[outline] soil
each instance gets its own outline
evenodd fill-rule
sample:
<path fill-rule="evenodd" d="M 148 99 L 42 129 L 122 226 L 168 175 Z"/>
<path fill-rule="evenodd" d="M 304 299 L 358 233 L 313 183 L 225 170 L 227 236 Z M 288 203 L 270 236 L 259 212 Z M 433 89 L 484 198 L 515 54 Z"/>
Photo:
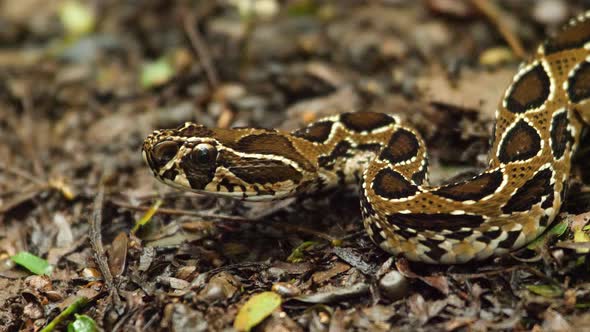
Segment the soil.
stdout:
<path fill-rule="evenodd" d="M 495 108 L 520 61 L 547 35 L 588 6 L 588 1 L 549 0 L 455 1 L 451 0 L 325 1 L 308 0 L 146 1 L 90 1 L 0 0 L 0 331 L 38 331 L 79 298 L 88 299 L 77 311 L 88 316 L 104 331 L 231 331 L 238 311 L 255 294 L 272 290 L 282 296 L 282 304 L 253 329 L 257 331 L 506 330 L 562 331 L 587 329 L 590 324 L 590 239 L 585 228 L 590 220 L 590 143 L 587 138 L 577 154 L 566 203 L 551 230 L 528 248 L 482 263 L 453 266 L 421 265 L 390 256 L 376 247 L 363 230 L 356 194 L 342 191 L 305 199 L 251 204 L 181 192 L 157 182 L 142 159 L 140 148 L 144 138 L 155 129 L 174 127 L 188 121 L 219 127 L 246 126 L 294 129 L 323 116 L 348 111 L 395 112 L 418 129 L 428 142 L 433 183 L 442 183 L 484 167 Z M 15 264 L 11 257 L 24 250 L 39 256 L 54 267 L 50 275 L 36 275 Z M 56 326 L 63 331 L 73 316 Z"/>

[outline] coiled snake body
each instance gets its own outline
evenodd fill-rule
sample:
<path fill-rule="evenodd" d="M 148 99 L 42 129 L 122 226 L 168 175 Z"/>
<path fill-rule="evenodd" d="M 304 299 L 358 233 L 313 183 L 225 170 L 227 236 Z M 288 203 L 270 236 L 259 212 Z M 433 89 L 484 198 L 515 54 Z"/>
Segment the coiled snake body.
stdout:
<path fill-rule="evenodd" d="M 578 144 L 583 124 L 590 123 L 590 11 L 571 21 L 556 36 L 545 41 L 530 60 L 522 64 L 498 106 L 487 170 L 471 179 L 443 186 L 430 186 L 427 181 L 427 155 L 423 140 L 414 129 L 401 123 L 398 117 L 380 113 L 362 112 L 341 114 L 323 119 L 291 133 L 275 130 L 247 128 L 237 129 L 209 128 L 189 122 L 179 128 L 156 131 L 145 140 L 143 147 L 144 157 L 156 177 L 167 184 L 183 189 L 250 200 L 278 199 L 304 192 L 360 182 L 361 209 L 364 225 L 372 240 L 386 251 L 417 261 L 449 264 L 480 260 L 518 248 L 533 240 L 551 224 L 563 203 L 572 155 Z"/>

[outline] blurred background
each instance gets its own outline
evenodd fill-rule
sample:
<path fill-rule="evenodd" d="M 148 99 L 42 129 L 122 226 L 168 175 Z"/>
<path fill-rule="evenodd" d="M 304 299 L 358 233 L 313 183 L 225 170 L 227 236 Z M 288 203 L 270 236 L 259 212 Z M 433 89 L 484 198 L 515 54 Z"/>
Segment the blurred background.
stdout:
<path fill-rule="evenodd" d="M 92 1 L 70 0 L 0 0 L 0 262 L 0 331 L 38 330 L 81 295 L 92 300 L 82 309 L 106 330 L 223 330 L 232 327 L 237 310 L 251 294 L 269 289 L 277 282 L 291 281 L 303 293 L 362 283 L 362 296 L 347 302 L 283 305 L 283 312 L 259 327 L 260 331 L 416 328 L 518 328 L 583 326 L 590 318 L 577 310 L 561 292 L 553 303 L 537 293 L 520 294 L 523 284 L 536 284 L 546 275 L 561 286 L 565 275 L 580 266 L 550 263 L 530 268 L 544 273 L 509 270 L 517 284 L 496 275 L 473 280 L 478 289 L 452 277 L 433 284 L 416 281 L 400 302 L 400 294 L 374 291 L 376 270 L 390 271 L 390 258 L 373 246 L 363 232 L 356 198 L 341 194 L 330 200 L 327 216 L 300 206 L 270 215 L 264 208 L 245 208 L 239 204 L 177 192 L 157 183 L 141 159 L 140 149 L 143 139 L 154 129 L 178 126 L 187 120 L 218 127 L 247 126 L 294 129 L 326 115 L 349 111 L 395 112 L 421 131 L 428 142 L 434 182 L 484 166 L 495 107 L 518 65 L 550 33 L 590 4 L 583 0 L 434 0 L 330 1 L 308 0 Z M 36 276 L 14 264 L 10 257 L 25 250 L 43 258 L 54 270 L 49 277 Z M 573 193 L 585 193 L 588 172 L 578 171 L 572 183 Z M 342 237 L 349 252 L 333 253 L 329 242 Z M 569 207 L 575 216 L 589 211 L 587 199 Z M 317 243 L 297 260 L 298 248 L 312 238 Z M 151 222 L 136 233 L 134 226 L 142 220 Z M 155 216 L 144 214 L 156 205 L 162 208 Z M 96 220 L 97 203 L 103 213 L 102 224 Z M 243 222 L 261 218 L 273 223 Z"/>

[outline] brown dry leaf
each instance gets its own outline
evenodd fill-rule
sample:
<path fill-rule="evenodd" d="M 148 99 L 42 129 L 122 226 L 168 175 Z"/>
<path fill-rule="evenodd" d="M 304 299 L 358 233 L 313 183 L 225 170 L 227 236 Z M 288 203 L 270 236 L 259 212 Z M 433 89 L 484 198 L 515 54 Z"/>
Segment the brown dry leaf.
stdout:
<path fill-rule="evenodd" d="M 109 268 L 114 277 L 117 277 L 122 274 L 125 268 L 126 261 L 127 257 L 128 241 L 127 233 L 121 232 L 115 238 L 112 243 L 111 247 L 109 251 Z"/>
<path fill-rule="evenodd" d="M 543 316 L 544 319 L 542 327 L 543 331 L 566 332 L 573 331 L 570 325 L 560 313 L 551 309 L 548 309 Z"/>
<path fill-rule="evenodd" d="M 445 0 L 427 0 L 426 4 L 430 10 L 436 13 L 453 17 L 462 18 L 468 18 L 473 16 L 477 14 L 476 9 L 467 1 Z"/>
<path fill-rule="evenodd" d="M 369 285 L 365 283 L 359 283 L 346 288 L 335 288 L 331 290 L 319 293 L 309 294 L 299 296 L 292 298 L 299 301 L 307 303 L 332 303 L 340 301 L 365 294 L 369 291 Z"/>
<path fill-rule="evenodd" d="M 576 215 L 571 218 L 571 226 L 572 230 L 576 231 L 581 230 L 590 222 L 590 212 L 586 212 L 581 214 Z"/>
<path fill-rule="evenodd" d="M 212 277 L 203 289 L 199 293 L 199 297 L 208 302 L 212 302 L 218 300 L 222 300 L 230 298 L 238 291 L 241 286 L 241 282 L 237 278 L 231 274 L 226 272 L 220 272 Z"/>
<path fill-rule="evenodd" d="M 354 249 L 350 248 L 335 247 L 331 249 L 338 257 L 359 270 L 365 275 L 369 275 L 369 274 L 373 275 L 375 270 L 377 270 L 376 266 L 369 263 L 357 252 Z"/>
<path fill-rule="evenodd" d="M 416 293 L 409 298 L 407 302 L 411 313 L 422 325 L 424 324 L 433 317 L 439 314 L 444 308 L 447 304 L 446 300 L 432 301 L 425 301 L 423 297 L 420 294 Z"/>
<path fill-rule="evenodd" d="M 514 68 L 503 68 L 495 71 L 491 71 L 464 69 L 456 82 L 449 81 L 445 72 L 436 65 L 431 71 L 430 75 L 421 77 L 417 83 L 418 88 L 429 102 L 433 102 L 454 105 L 459 108 L 473 110 L 479 110 L 483 119 L 492 120 L 495 116 L 495 110 L 503 91 L 509 83 L 514 73 Z"/>
<path fill-rule="evenodd" d="M 339 262 L 335 262 L 332 267 L 327 270 L 317 272 L 312 275 L 312 279 L 316 284 L 320 284 L 327 280 L 328 280 L 340 274 L 349 270 L 350 266 L 346 264 Z"/>
<path fill-rule="evenodd" d="M 449 286 L 447 277 L 442 275 L 434 276 L 421 276 L 412 271 L 411 270 L 407 260 L 402 258 L 396 261 L 396 266 L 399 272 L 408 278 L 418 279 L 422 281 L 432 287 L 440 291 L 442 294 L 447 295 L 449 294 Z"/>

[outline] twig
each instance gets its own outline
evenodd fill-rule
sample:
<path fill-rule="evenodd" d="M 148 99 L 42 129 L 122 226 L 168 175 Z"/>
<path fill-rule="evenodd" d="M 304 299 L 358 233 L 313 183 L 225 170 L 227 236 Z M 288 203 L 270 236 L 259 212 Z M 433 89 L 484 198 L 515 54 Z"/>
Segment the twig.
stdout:
<path fill-rule="evenodd" d="M 497 7 L 489 0 L 471 0 L 472 4 L 483 14 L 488 18 L 488 19 L 494 26 L 502 36 L 511 48 L 515 54 L 517 56 L 522 59 L 526 56 L 526 53 L 519 38 L 510 30 L 507 24 L 505 24 L 501 18 L 501 14 Z"/>
<path fill-rule="evenodd" d="M 332 244 L 341 242 L 341 239 L 332 236 L 326 233 L 321 232 L 301 226 L 293 225 L 282 223 L 281 226 L 272 224 L 279 228 L 290 233 L 291 232 L 301 233 L 313 236 L 322 239 L 331 243 Z"/>
<path fill-rule="evenodd" d="M 459 278 L 471 279 L 478 278 L 486 278 L 491 276 L 500 275 L 515 271 L 522 270 L 526 271 L 532 274 L 541 279 L 547 280 L 552 283 L 556 283 L 554 280 L 533 267 L 526 265 L 517 265 L 514 266 L 481 272 L 479 273 L 471 273 L 465 274 L 455 273 L 451 273 L 454 277 Z"/>
<path fill-rule="evenodd" d="M 10 167 L 2 163 L 0 163 L 0 170 L 25 179 L 35 183 L 38 185 L 47 187 L 48 183 L 33 175 L 20 169 L 12 167 Z"/>
<path fill-rule="evenodd" d="M 203 218 L 215 219 L 219 219 L 231 221 L 244 222 L 253 222 L 253 220 L 246 218 L 237 216 L 217 215 L 219 214 L 204 213 L 193 211 L 176 209 L 164 208 L 159 208 L 156 212 L 156 214 L 179 215 L 191 216 Z M 148 211 L 152 206 L 135 206 L 121 201 L 111 200 L 112 203 L 120 207 L 133 210 L 140 211 Z"/>
<path fill-rule="evenodd" d="M 21 204 L 34 198 L 38 195 L 44 190 L 46 189 L 46 186 L 40 186 L 33 184 L 32 187 L 28 187 L 20 191 L 17 196 L 9 200 L 5 200 L 5 201 L 0 207 L 0 214 L 2 214 L 13 209 L 15 207 Z M 3 196 L 5 195 L 0 195 L 0 197 Z"/>
<path fill-rule="evenodd" d="M 203 42 L 198 31 L 196 27 L 198 22 L 197 17 L 189 12 L 183 16 L 183 25 L 185 32 L 191 43 L 192 47 L 197 54 L 204 68 L 210 87 L 214 90 L 218 87 L 219 81 L 217 73 L 213 65 L 210 54 L 207 48 Z"/>
<path fill-rule="evenodd" d="M 102 212 L 104 204 L 104 187 L 101 182 L 98 192 L 94 201 L 90 232 L 90 240 L 94 253 L 95 260 L 104 278 L 106 286 L 109 288 L 111 296 L 117 308 L 121 305 L 119 296 L 116 288 L 114 284 L 114 280 L 109 267 L 102 241 L 102 235 L 101 231 L 102 223 Z"/>

